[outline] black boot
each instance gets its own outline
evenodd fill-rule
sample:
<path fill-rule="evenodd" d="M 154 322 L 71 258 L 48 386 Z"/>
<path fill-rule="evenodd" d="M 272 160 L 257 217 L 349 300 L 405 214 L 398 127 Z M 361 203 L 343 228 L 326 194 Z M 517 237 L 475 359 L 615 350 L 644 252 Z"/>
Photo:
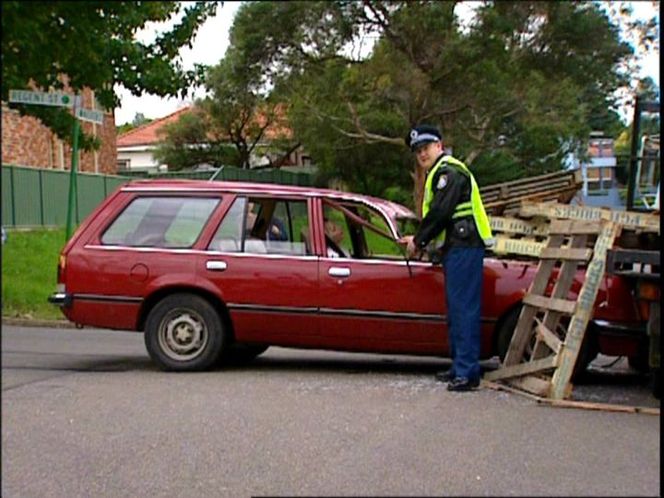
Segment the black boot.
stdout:
<path fill-rule="evenodd" d="M 443 382 L 451 382 L 456 376 L 453 371 L 450 368 L 449 370 L 437 372 L 435 375 L 436 380 Z"/>
<path fill-rule="evenodd" d="M 461 392 L 473 390 L 479 386 L 479 379 L 469 379 L 462 377 L 458 377 L 449 382 L 447 389 L 449 391 Z"/>

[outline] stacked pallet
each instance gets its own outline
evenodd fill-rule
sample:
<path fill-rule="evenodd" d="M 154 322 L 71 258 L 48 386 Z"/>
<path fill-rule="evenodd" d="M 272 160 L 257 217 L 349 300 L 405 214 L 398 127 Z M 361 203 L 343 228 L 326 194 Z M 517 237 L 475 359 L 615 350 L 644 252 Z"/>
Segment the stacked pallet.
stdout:
<path fill-rule="evenodd" d="M 480 189 L 484 205 L 488 214 L 496 216 L 514 215 L 518 213 L 522 202 L 527 201 L 543 202 L 548 201 L 556 201 L 562 203 L 569 203 L 582 185 L 582 178 L 581 173 L 579 169 L 571 171 L 562 171 L 496 184 L 487 186 Z"/>
<path fill-rule="evenodd" d="M 502 236 L 514 245 L 511 252 L 530 256 L 539 261 L 536 277 L 523 300 L 523 307 L 502 368 L 485 375 L 484 380 L 506 382 L 523 391 L 552 400 L 559 401 L 570 396 L 572 388 L 570 381 L 587 325 L 591 317 L 598 290 L 607 266 L 607 254 L 616 243 L 618 255 L 622 232 L 650 234 L 659 242 L 660 230 L 660 215 L 551 203 L 526 203 L 521 206 L 518 218 L 490 217 L 498 241 Z M 572 283 L 579 269 L 585 273 L 584 284 L 574 300 L 568 299 Z M 531 244 L 531 252 L 518 252 L 517 243 Z M 530 240 L 535 234 L 546 238 L 541 242 Z M 553 277 L 555 284 L 552 290 L 547 288 Z M 531 345 L 530 353 L 526 354 L 526 345 Z"/>

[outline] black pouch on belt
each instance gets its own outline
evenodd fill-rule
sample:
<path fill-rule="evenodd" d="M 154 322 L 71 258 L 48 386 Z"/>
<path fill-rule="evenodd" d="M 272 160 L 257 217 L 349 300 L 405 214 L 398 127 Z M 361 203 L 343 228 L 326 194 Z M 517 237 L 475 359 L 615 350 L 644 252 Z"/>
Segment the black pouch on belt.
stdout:
<path fill-rule="evenodd" d="M 472 225 L 473 221 L 470 217 L 466 217 L 455 221 L 453 224 L 453 235 L 455 239 L 460 240 L 465 240 L 469 238 L 471 234 L 472 230 Z"/>

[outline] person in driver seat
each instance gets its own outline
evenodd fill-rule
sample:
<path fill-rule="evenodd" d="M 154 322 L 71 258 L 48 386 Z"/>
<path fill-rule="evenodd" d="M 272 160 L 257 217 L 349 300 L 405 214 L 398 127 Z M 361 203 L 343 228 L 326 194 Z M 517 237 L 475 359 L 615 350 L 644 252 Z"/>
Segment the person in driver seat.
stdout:
<path fill-rule="evenodd" d="M 324 223 L 325 237 L 327 252 L 327 257 L 334 258 L 341 258 L 339 257 L 347 258 L 351 256 L 340 246 L 344 236 L 343 228 L 337 223 L 327 218 L 324 218 Z"/>

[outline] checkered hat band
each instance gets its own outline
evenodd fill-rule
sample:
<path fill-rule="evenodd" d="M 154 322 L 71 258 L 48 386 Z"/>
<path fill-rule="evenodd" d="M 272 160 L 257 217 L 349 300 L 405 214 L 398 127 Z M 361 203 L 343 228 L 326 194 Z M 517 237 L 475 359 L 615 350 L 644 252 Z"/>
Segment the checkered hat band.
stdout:
<path fill-rule="evenodd" d="M 420 143 L 428 141 L 439 141 L 440 139 L 436 136 L 432 134 L 426 133 L 422 133 L 424 134 L 418 134 L 412 141 L 411 146 Z"/>

